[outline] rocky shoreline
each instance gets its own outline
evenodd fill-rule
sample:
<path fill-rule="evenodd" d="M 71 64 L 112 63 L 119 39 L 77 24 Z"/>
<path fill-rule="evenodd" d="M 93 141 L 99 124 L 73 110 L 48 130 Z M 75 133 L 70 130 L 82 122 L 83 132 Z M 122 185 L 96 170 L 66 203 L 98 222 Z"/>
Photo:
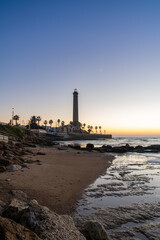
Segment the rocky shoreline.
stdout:
<path fill-rule="evenodd" d="M 9 188 L 6 190 L 7 194 L 7 201 L 3 201 L 3 197 L 1 197 L 0 204 L 0 240 L 10 240 L 23 239 L 27 240 L 31 239 L 36 240 L 61 240 L 65 239 L 72 240 L 105 240 L 109 239 L 116 240 L 136 240 L 140 239 L 159 240 L 160 225 L 160 203 L 138 203 L 127 206 L 122 206 L 103 209 L 95 213 L 90 214 L 86 216 L 74 215 L 73 218 L 68 215 L 60 215 L 40 204 L 35 200 L 30 199 L 28 195 L 22 191 Z M 45 142 L 35 138 L 34 141 L 15 142 L 9 141 L 8 143 L 0 142 L 0 172 L 6 172 L 23 171 L 24 168 L 30 168 L 31 164 L 41 165 L 41 162 L 38 158 L 38 156 L 43 156 L 45 153 L 36 149 L 36 144 L 51 146 L 55 143 Z M 65 151 L 68 151 L 69 147 L 79 150 L 90 151 L 95 150 L 99 152 L 115 152 L 122 153 L 125 151 L 144 151 L 146 152 L 151 151 L 155 152 L 160 151 L 160 145 L 153 145 L 146 147 L 136 146 L 138 147 L 131 147 L 127 144 L 126 146 L 116 147 L 103 146 L 102 148 L 95 148 L 92 144 L 88 144 L 85 149 L 78 146 L 63 146 L 59 145 L 57 149 Z M 98 192 L 97 189 L 90 190 L 90 193 L 96 198 L 98 193 L 103 195 L 113 191 L 118 193 L 119 191 L 124 190 L 122 185 L 118 185 L 113 182 L 109 185 L 100 184 Z M 127 172 L 122 171 L 120 170 L 120 176 L 125 181 Z M 142 178 L 140 182 L 146 182 L 148 178 Z M 38 160 L 33 160 L 30 156 L 36 156 Z M 0 188 L 4 188 L 5 183 L 1 184 Z M 6 183 L 10 183 L 10 179 L 6 179 Z M 143 189 L 143 191 L 148 191 L 148 189 Z M 77 152 L 78 156 L 81 152 Z M 126 181 L 130 181 L 128 177 Z"/>
<path fill-rule="evenodd" d="M 68 146 L 76 149 L 83 150 L 91 151 L 94 150 L 103 153 L 125 153 L 129 152 L 142 153 L 159 153 L 160 151 L 160 145 L 153 145 L 145 146 L 145 147 L 140 145 L 134 146 L 130 146 L 129 144 L 118 146 L 114 146 L 114 147 L 110 145 L 104 145 L 101 147 L 95 147 L 94 144 L 89 143 L 85 146 L 87 147 L 82 147 L 79 145 L 78 144 L 72 145 L 69 144 Z"/>
<path fill-rule="evenodd" d="M 11 179 L 5 179 L 7 188 L 5 190 L 7 195 L 4 197 L 3 195 L 5 186 L 5 182 L 1 182 L 1 189 L 2 193 L 0 203 L 0 239 L 3 240 L 30 239 L 37 240 L 52 240 L 50 239 L 57 240 L 63 239 L 74 240 L 85 240 L 86 238 L 76 227 L 73 220 L 71 216 L 67 215 L 60 215 L 52 211 L 48 208 L 39 204 L 36 200 L 31 200 L 27 195 L 27 194 L 20 190 L 13 190 L 10 184 Z M 38 160 L 33 160 L 30 156 L 42 156 L 46 154 L 41 151 L 37 150 L 36 144 L 51 146 L 55 144 L 48 142 L 47 143 L 42 140 L 34 138 L 34 141 L 24 141 L 20 142 L 12 141 L 5 142 L 1 141 L 0 144 L 0 169 L 1 173 L 8 172 L 23 172 L 23 168 L 30 168 L 31 164 L 41 165 L 41 161 L 37 159 Z M 98 234 L 97 239 L 102 239 L 101 236 L 105 236 L 103 239 L 109 239 L 105 237 L 109 236 L 100 224 L 100 232 L 95 229 L 94 230 L 94 226 L 88 229 L 88 235 L 87 239 L 96 239 L 91 237 L 93 235 L 96 236 L 92 232 Z M 89 232 L 91 232 L 91 236 L 90 236 Z M 86 229 L 88 228 L 86 224 Z"/>
<path fill-rule="evenodd" d="M 79 216 L 74 218 L 77 227 L 83 232 L 85 232 L 84 226 L 84 222 L 93 221 L 98 222 L 103 225 L 104 229 L 108 232 L 108 234 L 112 240 L 120 240 L 118 239 L 125 240 L 159 240 L 160 238 L 160 201 L 158 204 L 154 203 L 138 203 L 132 204 L 128 206 L 121 206 L 113 208 L 109 208 L 101 210 L 96 213 L 91 214 L 86 216 Z"/>

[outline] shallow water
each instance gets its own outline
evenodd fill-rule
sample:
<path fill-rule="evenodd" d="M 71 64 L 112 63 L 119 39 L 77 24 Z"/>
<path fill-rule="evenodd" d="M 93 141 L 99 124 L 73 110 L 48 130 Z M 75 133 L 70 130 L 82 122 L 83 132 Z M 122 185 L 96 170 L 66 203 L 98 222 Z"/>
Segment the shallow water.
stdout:
<path fill-rule="evenodd" d="M 100 177 L 92 184 L 86 189 L 83 195 L 81 200 L 78 201 L 76 212 L 76 215 L 87 215 L 109 207 L 117 207 L 121 205 L 129 205 L 133 203 L 154 202 L 160 202 L 160 153 L 127 153 L 125 154 L 112 154 L 115 156 L 115 160 L 113 161 L 111 166 L 107 169 L 106 174 Z M 129 143 L 132 146 L 140 145 L 145 146 L 155 144 L 160 144 L 160 137 L 144 137 L 124 137 L 102 140 L 86 141 L 74 141 L 74 143 L 78 143 L 84 146 L 88 143 L 92 143 L 97 146 L 101 146 L 104 144 L 109 144 L 113 146 L 117 146 Z"/>
<path fill-rule="evenodd" d="M 81 215 L 86 215 L 97 211 L 100 209 L 105 209 L 108 207 L 117 207 L 120 205 L 127 205 L 138 202 L 140 203 L 145 202 L 156 202 L 160 201 L 160 155 L 156 154 L 144 154 L 126 153 L 128 154 L 115 155 L 115 159 L 112 164 L 110 168 L 107 169 L 106 174 L 100 177 L 92 184 L 86 189 L 84 195 L 83 193 L 82 199 L 78 202 L 76 212 Z"/>
<path fill-rule="evenodd" d="M 79 222 L 83 225 L 84 221 L 95 219 L 103 224 L 110 235 L 111 239 L 117 240 L 122 239 L 122 240 L 131 239 L 147 240 L 152 239 L 159 240 L 160 225 L 155 226 L 156 221 L 159 225 L 160 217 L 160 153 L 126 153 L 124 154 L 111 154 L 116 156 L 111 165 L 103 176 L 101 176 L 92 184 L 86 189 L 81 199 L 78 201 L 76 210 L 73 216 L 79 226 Z M 84 146 L 90 142 L 97 146 L 101 146 L 104 144 L 109 144 L 113 146 L 117 146 L 129 143 L 132 146 L 140 145 L 144 146 L 156 144 L 160 144 L 160 137 L 140 138 L 131 137 L 133 138 L 123 138 L 109 139 L 97 141 L 77 141 L 74 143 L 78 143 Z M 132 206 L 136 205 L 134 209 L 132 216 Z M 128 206 L 126 211 L 124 207 L 119 207 L 122 206 Z"/>

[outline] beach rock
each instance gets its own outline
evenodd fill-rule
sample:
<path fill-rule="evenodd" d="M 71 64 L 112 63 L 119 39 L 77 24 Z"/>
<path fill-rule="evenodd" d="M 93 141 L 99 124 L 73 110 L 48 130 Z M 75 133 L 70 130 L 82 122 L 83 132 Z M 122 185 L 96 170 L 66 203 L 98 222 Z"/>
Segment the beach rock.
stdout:
<path fill-rule="evenodd" d="M 23 168 L 19 165 L 9 165 L 5 168 L 9 171 L 17 171 Z"/>
<path fill-rule="evenodd" d="M 92 240 L 108 240 L 110 239 L 107 232 L 101 223 L 97 221 L 91 220 L 89 221 L 87 221 L 84 226 L 84 229 L 86 233 L 89 237 Z"/>
<path fill-rule="evenodd" d="M 94 144 L 89 143 L 86 145 L 86 149 L 90 151 L 94 149 Z"/>
<path fill-rule="evenodd" d="M 28 202 L 29 198 L 27 194 L 20 190 L 11 190 L 11 193 L 13 197 L 24 202 Z"/>
<path fill-rule="evenodd" d="M 0 166 L 0 172 L 5 172 L 6 170 L 5 166 Z"/>
<path fill-rule="evenodd" d="M 112 152 L 113 150 L 112 146 L 109 145 L 105 146 L 107 145 L 103 145 L 102 148 L 103 149 L 107 152 Z"/>
<path fill-rule="evenodd" d="M 6 206 L 6 203 L 1 200 L 0 201 L 0 216 L 1 216 Z"/>
<path fill-rule="evenodd" d="M 1 158 L 4 152 L 1 150 L 0 151 L 0 158 Z"/>
<path fill-rule="evenodd" d="M 111 230 L 110 238 L 116 240 L 116 239 L 119 240 L 141 240 L 138 238 L 136 238 L 136 236 L 132 230 L 118 230 L 120 229 L 112 231 Z"/>
<path fill-rule="evenodd" d="M 23 226 L 22 226 L 19 224 L 18 224 L 12 220 L 6 218 L 0 217 L 0 239 L 3 240 L 36 240 L 41 240 L 37 235 L 28 229 Z"/>
<path fill-rule="evenodd" d="M 1 151 L 4 147 L 4 142 L 1 141 L 0 144 L 0 149 Z"/>
<path fill-rule="evenodd" d="M 101 148 L 96 148 L 95 150 L 99 151 L 101 153 L 105 153 L 107 151 L 105 149 Z"/>
<path fill-rule="evenodd" d="M 31 143 L 25 142 L 24 141 L 23 145 L 29 147 L 36 148 L 36 145 Z"/>
<path fill-rule="evenodd" d="M 10 182 L 12 180 L 8 178 L 9 179 L 5 179 L 5 181 Z"/>
<path fill-rule="evenodd" d="M 80 150 L 81 149 L 81 145 L 77 143 L 76 142 L 73 146 L 74 149 Z"/>
<path fill-rule="evenodd" d="M 53 141 L 46 140 L 44 143 L 45 146 L 54 146 L 55 145 Z"/>
<path fill-rule="evenodd" d="M 159 240 L 160 238 L 160 222 L 154 222 L 156 223 L 151 223 L 136 227 L 136 230 L 142 233 L 149 239 Z"/>
<path fill-rule="evenodd" d="M 145 147 L 145 149 L 150 151 L 151 152 L 159 152 L 160 150 L 160 145 L 152 145 Z"/>
<path fill-rule="evenodd" d="M 133 151 L 134 149 L 134 147 L 129 145 L 130 144 L 127 144 L 125 145 L 126 151 Z"/>
<path fill-rule="evenodd" d="M 1 158 L 0 161 L 0 165 L 7 166 L 14 163 L 13 162 L 13 161 L 3 158 Z"/>
<path fill-rule="evenodd" d="M 16 199 L 13 199 L 9 205 L 5 210 L 3 214 L 4 217 L 7 217 L 13 219 L 15 221 L 19 222 L 20 219 L 23 212 L 23 209 L 24 211 L 27 207 L 28 209 L 28 204 L 24 201 L 22 201 L 18 199 L 14 198 Z M 13 194 L 15 193 L 12 190 Z"/>
<path fill-rule="evenodd" d="M 144 152 L 144 147 L 140 145 L 136 146 L 134 151 L 137 152 L 141 153 Z"/>
<path fill-rule="evenodd" d="M 37 155 L 46 155 L 46 153 L 42 152 L 37 152 Z"/>
<path fill-rule="evenodd" d="M 118 147 L 113 147 L 113 152 L 119 153 L 123 153 L 127 152 L 127 150 L 125 146 L 122 146 Z"/>
<path fill-rule="evenodd" d="M 22 163 L 21 166 L 23 168 L 28 168 L 28 164 L 26 163 Z"/>
<path fill-rule="evenodd" d="M 18 142 L 14 144 L 16 145 L 15 146 L 19 147 L 17 148 L 22 148 L 23 146 L 23 144 Z"/>
<path fill-rule="evenodd" d="M 85 240 L 85 238 L 78 230 L 75 226 L 73 220 L 70 216 L 64 215 L 61 216 L 51 211 L 46 207 L 40 206 L 36 200 L 32 200 L 28 205 L 25 203 L 21 201 L 14 199 L 9 206 L 5 211 L 4 215 L 16 221 L 20 222 L 21 224 L 35 232 L 38 236 L 44 240 L 59 240 L 63 239 L 72 240 Z"/>
<path fill-rule="evenodd" d="M 67 150 L 68 148 L 68 146 L 64 145 L 62 145 L 58 147 L 58 150 Z"/>

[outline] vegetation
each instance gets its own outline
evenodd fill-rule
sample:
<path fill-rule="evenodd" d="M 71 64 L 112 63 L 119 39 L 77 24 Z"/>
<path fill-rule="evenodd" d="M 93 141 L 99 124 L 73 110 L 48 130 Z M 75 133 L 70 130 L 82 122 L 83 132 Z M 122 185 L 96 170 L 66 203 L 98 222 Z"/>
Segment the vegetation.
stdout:
<path fill-rule="evenodd" d="M 60 123 L 60 119 L 57 120 L 58 126 L 59 128 Z"/>
<path fill-rule="evenodd" d="M 50 127 L 52 127 L 53 121 L 54 120 L 49 120 Z"/>
<path fill-rule="evenodd" d="M 33 134 L 28 130 L 18 126 L 2 125 L 0 123 L 0 134 L 2 134 L 6 136 L 11 136 L 16 138 L 23 139 L 26 134 L 29 135 Z"/>
<path fill-rule="evenodd" d="M 47 124 L 47 120 L 45 120 L 44 122 L 45 128 Z"/>
<path fill-rule="evenodd" d="M 39 115 L 36 120 L 37 120 L 38 124 L 38 127 L 41 120 L 41 117 Z"/>

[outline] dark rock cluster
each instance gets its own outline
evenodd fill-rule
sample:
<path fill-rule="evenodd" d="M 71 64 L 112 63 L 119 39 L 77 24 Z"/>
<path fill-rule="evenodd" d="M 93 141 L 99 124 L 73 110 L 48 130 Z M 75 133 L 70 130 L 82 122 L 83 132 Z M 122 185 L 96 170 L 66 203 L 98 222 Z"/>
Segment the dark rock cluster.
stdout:
<path fill-rule="evenodd" d="M 1 142 L 0 143 L 0 172 L 4 172 L 8 168 L 9 171 L 9 167 L 7 166 L 15 165 L 17 166 L 23 164 L 24 162 L 24 158 L 23 158 L 25 154 L 32 153 L 29 150 L 25 149 L 25 144 L 19 143 L 14 143 L 11 141 L 7 142 L 9 143 Z"/>
<path fill-rule="evenodd" d="M 22 168 L 26 168 L 29 166 L 26 164 L 34 162 L 33 160 L 29 159 L 27 161 L 26 156 L 29 155 L 33 155 L 33 152 L 28 148 L 27 147 L 33 148 L 37 146 L 36 145 L 29 143 L 21 143 L 17 142 L 15 143 L 11 141 L 7 142 L 9 143 L 3 142 L 1 140 L 0 145 L 0 172 L 3 172 L 7 170 L 10 171 L 16 171 L 21 169 Z M 37 155 L 45 155 L 45 153 L 39 152 L 37 152 Z M 36 160 L 37 162 L 40 160 Z"/>
<path fill-rule="evenodd" d="M 88 143 L 85 148 L 82 147 L 78 149 L 90 151 L 95 150 L 104 153 L 104 152 L 119 153 L 133 152 L 142 153 L 148 152 L 149 153 L 156 153 L 160 152 L 160 145 L 153 145 L 145 146 L 145 147 L 140 145 L 133 147 L 135 146 L 131 146 L 128 144 L 120 146 L 114 146 L 114 147 L 110 145 L 104 145 L 101 147 L 95 147 L 94 144 Z M 72 148 L 75 148 L 73 145 Z"/>

